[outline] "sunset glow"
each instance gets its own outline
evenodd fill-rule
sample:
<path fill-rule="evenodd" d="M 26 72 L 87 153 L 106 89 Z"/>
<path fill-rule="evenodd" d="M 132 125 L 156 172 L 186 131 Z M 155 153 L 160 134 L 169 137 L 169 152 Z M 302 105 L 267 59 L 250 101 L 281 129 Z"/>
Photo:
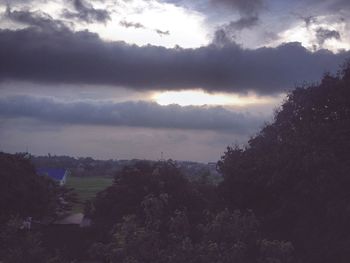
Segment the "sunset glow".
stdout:
<path fill-rule="evenodd" d="M 153 95 L 152 99 L 161 105 L 166 106 L 164 105 L 177 104 L 183 106 L 187 106 L 191 105 L 195 106 L 208 105 L 216 105 L 239 106 L 243 106 L 251 104 L 260 104 L 267 103 L 270 101 L 268 98 L 258 97 L 254 95 L 246 96 L 240 96 L 235 94 L 215 93 L 211 94 L 200 90 L 190 90 L 186 91 L 170 91 L 160 92 Z"/>

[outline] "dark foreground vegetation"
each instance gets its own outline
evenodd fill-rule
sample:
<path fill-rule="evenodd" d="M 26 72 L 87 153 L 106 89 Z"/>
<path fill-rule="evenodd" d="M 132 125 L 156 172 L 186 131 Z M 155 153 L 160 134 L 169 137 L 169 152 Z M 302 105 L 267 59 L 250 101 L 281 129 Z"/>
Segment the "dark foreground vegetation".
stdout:
<path fill-rule="evenodd" d="M 0 262 L 105 262 L 138 263 L 234 263 L 290 263 L 294 262 L 317 263 L 348 263 L 350 258 L 350 64 L 346 65 L 337 76 L 325 75 L 320 84 L 297 88 L 289 94 L 286 100 L 276 114 L 274 122 L 265 126 L 259 133 L 250 140 L 245 148 L 229 147 L 218 163 L 218 167 L 224 178 L 218 186 L 203 176 L 203 180 L 189 181 L 170 160 L 156 163 L 138 162 L 119 171 L 115 176 L 113 185 L 98 193 L 94 199 L 85 205 L 85 215 L 93 221 L 92 226 L 85 229 L 72 229 L 40 224 L 36 229 L 26 230 L 21 227 L 24 218 L 30 216 L 41 222 L 53 218 L 68 208 L 74 198 L 70 191 L 36 175 L 30 161 L 19 155 L 0 154 L 1 181 L 0 188 Z"/>

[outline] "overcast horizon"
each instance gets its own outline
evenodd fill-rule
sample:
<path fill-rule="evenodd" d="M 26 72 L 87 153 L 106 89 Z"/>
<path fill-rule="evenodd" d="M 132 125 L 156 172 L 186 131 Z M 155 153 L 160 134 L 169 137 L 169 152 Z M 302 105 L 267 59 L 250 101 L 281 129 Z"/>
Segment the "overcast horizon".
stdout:
<path fill-rule="evenodd" d="M 243 145 L 267 123 L 272 121 L 274 112 L 281 104 L 289 91 L 306 83 L 317 83 L 326 72 L 336 74 L 340 67 L 350 56 L 350 1 L 344 0 L 191 0 L 52 0 L 0 0 L 0 150 L 11 153 L 28 151 L 35 155 L 62 155 L 91 157 L 99 159 L 143 159 L 158 160 L 162 151 L 165 158 L 205 162 L 218 161 L 228 145 Z"/>

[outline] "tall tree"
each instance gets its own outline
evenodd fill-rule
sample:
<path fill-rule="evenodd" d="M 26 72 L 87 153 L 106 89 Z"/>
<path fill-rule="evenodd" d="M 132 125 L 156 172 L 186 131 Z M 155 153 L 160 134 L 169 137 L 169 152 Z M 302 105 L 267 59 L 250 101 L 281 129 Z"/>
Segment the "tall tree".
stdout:
<path fill-rule="evenodd" d="M 292 240 L 298 251 L 302 252 L 306 262 L 341 262 L 350 257 L 350 252 L 346 248 L 350 242 L 350 211 L 348 207 L 350 200 L 349 190 L 350 185 L 350 61 L 343 68 L 336 77 L 326 73 L 319 84 L 300 87 L 292 91 L 276 114 L 273 122 L 265 126 L 258 134 L 250 140 L 246 148 L 229 147 L 219 162 L 219 166 L 225 178 L 220 187 L 228 206 L 238 208 L 251 208 L 262 218 L 265 231 L 275 238 Z"/>

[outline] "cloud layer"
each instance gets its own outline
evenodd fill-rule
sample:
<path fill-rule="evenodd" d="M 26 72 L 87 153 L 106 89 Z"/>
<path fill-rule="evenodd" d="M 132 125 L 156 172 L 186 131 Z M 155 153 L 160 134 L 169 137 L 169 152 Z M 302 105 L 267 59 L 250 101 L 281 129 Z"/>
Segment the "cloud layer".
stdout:
<path fill-rule="evenodd" d="M 95 101 L 75 102 L 65 103 L 46 98 L 40 98 L 28 96 L 12 96 L 10 97 L 0 98 L 0 116 L 4 118 L 29 118 L 49 122 L 66 124 L 89 125 L 122 126 L 134 127 L 163 128 L 180 129 L 229 131 L 238 134 L 251 134 L 261 125 L 266 117 L 256 116 L 246 113 L 233 112 L 222 107 L 189 106 L 183 107 L 177 105 L 161 106 L 155 103 L 149 102 L 127 102 L 119 103 Z"/>
<path fill-rule="evenodd" d="M 272 94 L 281 92 L 288 88 L 293 88 L 295 84 L 305 81 L 317 81 L 325 71 L 334 71 L 349 56 L 350 52 L 342 52 L 337 54 L 324 50 L 313 52 L 309 51 L 297 43 L 289 43 L 273 48 L 244 49 L 233 43 L 229 43 L 221 47 L 211 45 L 195 49 L 187 49 L 177 48 L 169 49 L 150 45 L 141 47 L 120 42 L 105 42 L 96 35 L 87 31 L 72 32 L 67 28 L 50 28 L 34 26 L 15 31 L 4 29 L 0 30 L 0 81 L 9 79 L 49 83 L 96 84 L 121 86 L 141 90 L 169 90 L 202 88 L 208 91 L 221 91 L 245 93 L 250 90 L 260 94 Z"/>

